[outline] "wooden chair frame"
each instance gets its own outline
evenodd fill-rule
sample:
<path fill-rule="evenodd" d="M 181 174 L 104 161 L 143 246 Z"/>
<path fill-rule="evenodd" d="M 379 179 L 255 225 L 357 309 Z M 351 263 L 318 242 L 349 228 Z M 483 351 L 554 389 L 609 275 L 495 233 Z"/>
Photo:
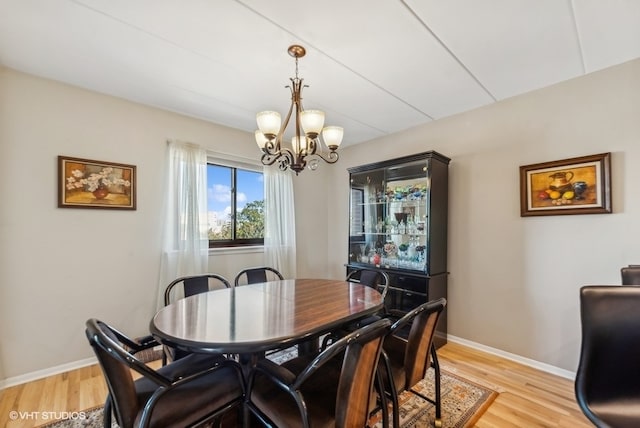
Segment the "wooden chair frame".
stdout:
<path fill-rule="evenodd" d="M 377 371 L 382 344 L 391 324 L 389 320 L 383 319 L 366 326 L 342 338 L 310 360 L 302 370 L 296 374 L 287 368 L 287 362 L 282 367 L 266 359 L 259 361 L 249 377 L 245 406 L 245 422 L 249 421 L 249 412 L 253 413 L 266 426 L 275 426 L 274 422 L 251 400 L 257 375 L 265 376 L 264 381 L 271 382 L 288 395 L 295 401 L 300 415 L 300 426 L 306 428 L 311 426 L 303 389 L 310 378 L 326 366 L 331 370 L 335 370 L 336 359 L 345 359 L 341 366 L 336 395 L 336 427 L 366 426 L 369 415 L 368 411 L 374 382 L 381 391 L 382 380 Z M 384 420 L 388 420 L 385 401 L 383 408 Z M 273 400 L 275 407 L 279 404 L 277 400 Z"/>

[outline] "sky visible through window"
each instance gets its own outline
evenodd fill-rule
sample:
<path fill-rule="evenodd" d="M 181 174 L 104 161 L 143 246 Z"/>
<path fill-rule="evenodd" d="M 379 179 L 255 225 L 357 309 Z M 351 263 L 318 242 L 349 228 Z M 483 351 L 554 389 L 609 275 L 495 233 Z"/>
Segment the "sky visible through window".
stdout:
<path fill-rule="evenodd" d="M 213 218 L 219 221 L 226 221 L 231 210 L 231 180 L 232 168 L 212 165 L 208 165 L 207 176 L 208 215 L 210 222 L 210 227 L 216 227 L 212 223 Z M 237 212 L 242 211 L 246 204 L 255 201 L 264 200 L 263 177 L 262 173 L 238 169 L 237 172 Z"/>

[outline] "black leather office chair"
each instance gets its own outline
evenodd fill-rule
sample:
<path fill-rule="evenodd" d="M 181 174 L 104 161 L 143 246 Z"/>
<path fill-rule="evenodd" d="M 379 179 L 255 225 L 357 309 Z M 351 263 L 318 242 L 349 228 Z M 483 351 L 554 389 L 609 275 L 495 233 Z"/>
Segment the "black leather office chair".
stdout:
<path fill-rule="evenodd" d="M 372 391 L 376 377 L 380 388 L 380 379 L 376 374 L 382 343 L 391 323 L 389 320 L 383 319 L 368 325 L 342 338 L 314 358 L 305 356 L 295 358 L 284 363 L 280 366 L 267 359 L 260 360 L 250 375 L 248 384 L 245 421 L 249 421 L 249 410 L 266 425 L 283 428 L 290 427 L 367 427 L 371 407 Z"/>
<path fill-rule="evenodd" d="M 575 382 L 575 393 L 580 408 L 590 421 L 599 427 L 632 428 L 640 427 L 640 286 L 583 286 L 580 291 L 580 300 L 582 335 L 581 352 Z"/>
<path fill-rule="evenodd" d="M 274 268 L 266 266 L 254 267 L 241 270 L 236 276 L 234 280 L 234 285 L 237 286 L 243 285 L 284 279 L 283 275 L 279 271 Z"/>
<path fill-rule="evenodd" d="M 441 408 L 440 369 L 436 351 L 433 340 L 439 318 L 446 304 L 446 299 L 441 298 L 423 304 L 412 310 L 401 318 L 395 321 L 391 327 L 389 335 L 385 338 L 380 366 L 383 371 L 385 390 L 390 396 L 393 404 L 393 428 L 399 428 L 399 406 L 398 395 L 404 391 L 410 391 L 435 405 L 435 427 L 442 427 Z M 432 398 L 428 397 L 412 389 L 424 377 L 429 366 L 435 370 L 434 379 L 435 386 Z M 396 334 L 406 328 L 410 328 L 407 339 Z"/>
<path fill-rule="evenodd" d="M 156 345 L 150 342 L 141 347 L 119 331 L 96 319 L 89 319 L 86 323 L 86 335 L 96 355 L 105 377 L 109 392 L 104 411 L 104 427 L 111 427 L 112 411 L 120 428 L 145 427 L 185 427 L 209 421 L 219 422 L 228 410 L 237 408 L 241 418 L 241 407 L 244 397 L 244 382 L 241 368 L 237 362 L 222 357 L 205 354 L 193 354 L 165 366 L 156 371 L 144 364 L 131 353 L 124 349 L 123 344 L 134 350 Z M 134 381 L 132 375 L 132 369 L 143 376 Z"/>
<path fill-rule="evenodd" d="M 205 292 L 217 289 L 230 288 L 231 284 L 226 278 L 219 274 L 208 273 L 208 274 L 180 277 L 173 281 L 166 287 L 164 295 L 164 302 L 165 306 L 179 299 Z M 170 361 L 177 360 L 189 354 L 189 352 L 167 346 L 163 346 L 163 352 L 162 357 L 163 365 Z"/>
<path fill-rule="evenodd" d="M 640 285 L 640 265 L 629 265 L 629 266 L 621 268 L 621 277 L 622 285 Z"/>

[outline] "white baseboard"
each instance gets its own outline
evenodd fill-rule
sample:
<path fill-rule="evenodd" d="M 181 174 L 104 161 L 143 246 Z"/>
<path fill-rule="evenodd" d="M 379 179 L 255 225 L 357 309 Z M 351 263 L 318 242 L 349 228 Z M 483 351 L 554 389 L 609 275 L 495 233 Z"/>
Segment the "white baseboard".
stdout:
<path fill-rule="evenodd" d="M 456 343 L 513 361 L 568 379 L 575 379 L 575 372 L 570 371 L 504 351 L 448 334 L 447 339 L 452 342 Z M 76 361 L 10 378 L 0 380 L 0 390 L 24 383 L 33 381 L 68 371 L 88 366 L 97 363 L 97 359 L 94 356 L 86 359 Z"/>
<path fill-rule="evenodd" d="M 53 367 L 32 372 L 21 375 L 0 380 L 0 390 L 13 386 L 41 379 L 50 376 L 95 364 L 97 363 L 96 357 L 91 357 L 85 359 L 63 364 Z"/>
<path fill-rule="evenodd" d="M 448 334 L 447 339 L 452 342 L 456 343 L 475 349 L 491 354 L 499 356 L 509 360 L 517 362 L 530 367 L 568 379 L 575 379 L 576 373 L 534 360 L 484 345 L 471 341 Z"/>

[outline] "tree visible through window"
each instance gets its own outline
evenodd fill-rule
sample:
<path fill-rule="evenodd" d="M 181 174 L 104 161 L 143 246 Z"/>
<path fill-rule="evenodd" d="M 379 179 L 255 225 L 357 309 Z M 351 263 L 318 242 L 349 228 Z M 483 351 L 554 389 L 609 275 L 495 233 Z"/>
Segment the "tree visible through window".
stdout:
<path fill-rule="evenodd" d="M 256 171 L 214 164 L 208 164 L 207 175 L 208 187 L 208 230 L 210 247 L 250 245 L 261 245 L 264 241 L 264 199 L 263 174 Z"/>

